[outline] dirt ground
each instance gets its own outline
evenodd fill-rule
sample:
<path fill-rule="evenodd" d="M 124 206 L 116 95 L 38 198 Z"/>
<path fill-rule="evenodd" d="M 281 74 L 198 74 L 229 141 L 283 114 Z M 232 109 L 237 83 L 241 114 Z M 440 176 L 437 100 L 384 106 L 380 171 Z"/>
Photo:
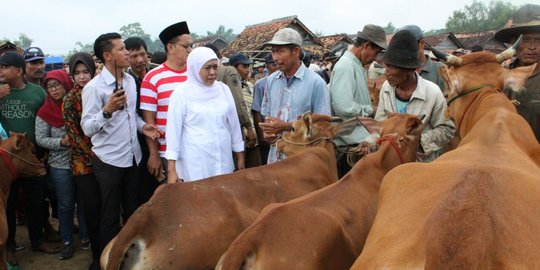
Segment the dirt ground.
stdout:
<path fill-rule="evenodd" d="M 27 227 L 25 226 L 17 226 L 16 239 L 17 243 L 23 243 L 26 247 L 25 249 L 16 253 L 20 265 L 23 270 L 87 270 L 91 260 L 91 250 L 82 250 L 80 247 L 80 243 L 77 235 L 74 235 L 75 249 L 74 258 L 67 260 L 58 260 L 58 254 L 48 254 L 32 251 L 28 236 Z M 57 219 L 50 219 L 53 226 L 57 227 Z M 61 247 L 62 243 L 48 243 L 51 245 Z"/>

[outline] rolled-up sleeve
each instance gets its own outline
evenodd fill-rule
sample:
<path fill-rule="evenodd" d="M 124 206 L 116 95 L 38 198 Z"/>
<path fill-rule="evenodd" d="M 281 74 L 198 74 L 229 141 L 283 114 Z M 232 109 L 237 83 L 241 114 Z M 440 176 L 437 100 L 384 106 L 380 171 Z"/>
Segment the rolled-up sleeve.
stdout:
<path fill-rule="evenodd" d="M 97 88 L 92 85 L 86 85 L 82 92 L 82 106 L 81 127 L 83 131 L 86 136 L 91 137 L 95 134 L 102 130 L 104 126 L 108 123 L 108 119 L 103 117 L 102 109 L 104 106 L 101 96 L 101 92 Z"/>
<path fill-rule="evenodd" d="M 447 120 L 445 116 L 445 112 L 447 107 L 444 97 L 440 91 L 436 96 L 436 106 L 432 112 L 431 117 L 429 124 L 432 129 L 422 133 L 421 139 L 420 143 L 425 153 L 429 155 L 430 153 L 441 150 L 444 146 L 448 144 L 455 134 L 456 129 L 454 124 L 452 120 Z"/>

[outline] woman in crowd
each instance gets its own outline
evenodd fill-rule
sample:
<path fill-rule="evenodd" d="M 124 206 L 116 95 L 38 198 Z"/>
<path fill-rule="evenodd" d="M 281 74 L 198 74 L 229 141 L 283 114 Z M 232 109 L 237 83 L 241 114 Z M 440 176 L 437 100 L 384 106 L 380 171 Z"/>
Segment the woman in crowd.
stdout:
<path fill-rule="evenodd" d="M 69 142 L 62 114 L 62 101 L 67 92 L 73 88 L 73 84 L 67 73 L 63 70 L 55 70 L 48 73 L 45 78 L 45 84 L 47 92 L 47 98 L 37 114 L 35 128 L 37 145 L 49 150 L 49 154 L 47 163 L 49 170 L 50 180 L 54 188 L 57 198 L 58 204 L 59 228 L 63 243 L 63 247 L 58 258 L 62 260 L 72 258 L 74 250 L 73 241 L 73 220 L 76 194 L 69 163 L 70 157 Z M 88 247 L 89 242 L 84 213 L 79 209 L 78 214 L 78 218 L 80 230 L 79 234 L 81 241 L 83 247 Z"/>
<path fill-rule="evenodd" d="M 192 181 L 233 172 L 235 168 L 232 153 L 236 155 L 238 169 L 244 169 L 244 144 L 233 98 L 229 88 L 223 83 L 216 81 L 217 76 L 218 60 L 216 55 L 211 49 L 204 47 L 194 48 L 187 58 L 187 66 L 188 78 L 186 82 L 179 85 L 171 95 L 167 123 L 166 136 L 167 146 L 166 157 L 168 161 L 168 182 L 172 183 L 180 181 Z"/>
<path fill-rule="evenodd" d="M 80 125 L 82 110 L 82 100 L 81 95 L 83 87 L 95 76 L 96 68 L 92 55 L 82 52 L 74 54 L 70 59 L 69 64 L 70 73 L 75 83 L 74 89 L 65 95 L 62 110 L 67 132 L 69 145 L 71 152 L 70 165 L 77 191 L 79 202 L 79 206 L 83 208 L 85 213 L 92 250 L 93 261 L 91 265 L 90 269 L 99 269 L 99 261 L 100 253 L 98 239 L 99 241 L 99 227 L 101 200 L 99 187 L 92 171 L 92 147 L 90 138 L 85 136 Z"/>

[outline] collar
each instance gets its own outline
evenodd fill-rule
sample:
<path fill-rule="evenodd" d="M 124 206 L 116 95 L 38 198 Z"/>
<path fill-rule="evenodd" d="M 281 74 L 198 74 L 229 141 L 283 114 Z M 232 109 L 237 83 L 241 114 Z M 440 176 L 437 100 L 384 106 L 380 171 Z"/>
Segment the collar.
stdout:
<path fill-rule="evenodd" d="M 114 84 L 116 80 L 112 73 L 106 68 L 108 67 L 103 66 L 103 68 L 101 72 L 100 71 L 100 76 L 102 77 L 106 84 L 107 85 L 112 85 Z"/>
<path fill-rule="evenodd" d="M 424 79 L 416 72 L 415 71 L 415 75 L 417 79 L 417 85 L 410 99 L 411 102 L 414 98 L 415 99 L 427 100 L 427 96 L 428 94 L 425 85 Z M 391 91 L 395 92 L 397 90 L 392 86 L 390 84 L 388 88 L 383 88 L 386 93 L 390 94 Z"/>
<path fill-rule="evenodd" d="M 292 78 L 297 78 L 300 80 L 302 80 L 305 74 L 306 69 L 307 69 L 303 63 L 301 61 L 300 66 L 296 71 Z M 284 78 L 286 77 L 284 73 L 281 71 L 280 70 L 277 76 L 279 78 Z"/>
<path fill-rule="evenodd" d="M 363 64 L 362 63 L 353 53 L 348 50 L 346 50 L 343 55 L 342 57 L 349 59 L 356 64 L 363 68 Z"/>
<path fill-rule="evenodd" d="M 0 148 L 0 155 L 6 164 L 8 168 L 15 178 L 17 178 L 17 174 L 15 170 L 14 166 L 11 160 L 7 154 L 3 149 L 4 148 Z"/>

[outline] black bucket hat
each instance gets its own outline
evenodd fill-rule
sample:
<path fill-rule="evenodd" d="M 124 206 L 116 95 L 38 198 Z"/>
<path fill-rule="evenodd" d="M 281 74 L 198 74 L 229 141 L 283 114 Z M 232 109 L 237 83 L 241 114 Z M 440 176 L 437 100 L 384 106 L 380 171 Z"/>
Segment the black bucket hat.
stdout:
<path fill-rule="evenodd" d="M 387 49 L 382 56 L 381 60 L 386 64 L 402 68 L 413 69 L 421 66 L 421 62 L 418 58 L 418 42 L 413 34 L 409 31 L 405 30 L 401 30 L 393 36 Z"/>
<path fill-rule="evenodd" d="M 511 27 L 499 30 L 495 35 L 495 39 L 502 42 L 509 43 L 513 37 L 517 37 L 521 34 L 532 32 L 540 32 L 540 5 L 530 4 L 526 4 L 517 10 L 514 14 L 512 19 L 512 23 L 513 23 Z"/>

